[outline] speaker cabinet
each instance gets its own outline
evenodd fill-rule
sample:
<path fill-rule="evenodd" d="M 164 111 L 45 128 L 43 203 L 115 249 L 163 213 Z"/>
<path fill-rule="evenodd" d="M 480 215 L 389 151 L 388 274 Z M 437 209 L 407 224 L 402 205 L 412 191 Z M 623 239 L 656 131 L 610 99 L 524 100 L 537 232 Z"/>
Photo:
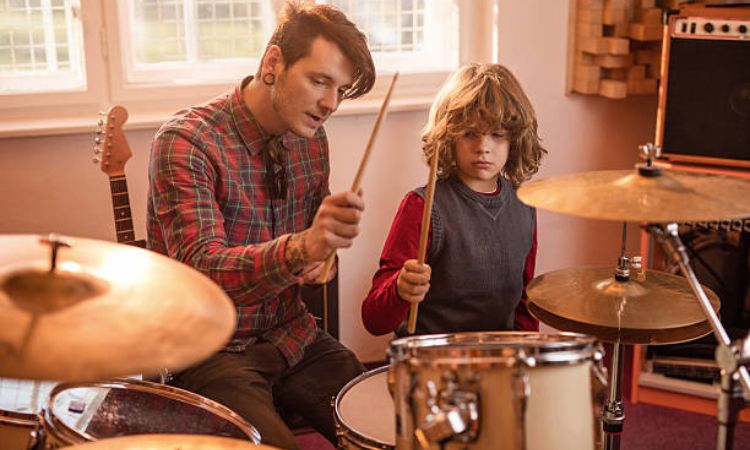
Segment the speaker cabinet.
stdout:
<path fill-rule="evenodd" d="M 656 141 L 666 159 L 691 163 L 729 166 L 750 167 L 750 7 L 715 8 L 686 6 L 677 14 L 670 16 L 668 23 L 668 38 L 663 42 L 662 83 L 660 89 L 656 136 Z"/>

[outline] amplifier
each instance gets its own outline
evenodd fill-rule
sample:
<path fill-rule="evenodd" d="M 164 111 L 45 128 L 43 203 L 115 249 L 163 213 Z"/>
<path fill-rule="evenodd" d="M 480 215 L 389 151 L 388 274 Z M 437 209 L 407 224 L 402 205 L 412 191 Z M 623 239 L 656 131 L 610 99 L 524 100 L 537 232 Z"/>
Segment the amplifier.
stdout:
<path fill-rule="evenodd" d="M 717 8 L 688 6 L 682 8 L 679 13 L 669 17 L 667 35 L 663 42 L 662 61 L 662 82 L 659 94 L 659 105 L 655 139 L 666 159 L 691 163 L 750 167 L 750 7 Z"/>

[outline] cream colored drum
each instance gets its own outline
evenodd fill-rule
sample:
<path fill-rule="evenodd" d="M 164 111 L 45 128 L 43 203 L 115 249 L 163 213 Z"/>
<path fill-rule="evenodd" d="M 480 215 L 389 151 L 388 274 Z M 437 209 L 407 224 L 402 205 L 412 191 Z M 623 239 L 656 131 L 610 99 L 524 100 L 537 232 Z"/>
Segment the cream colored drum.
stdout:
<path fill-rule="evenodd" d="M 336 425 L 340 449 L 363 449 L 367 450 L 380 449 L 393 449 L 395 444 L 395 415 L 393 401 L 388 389 L 389 366 L 385 366 L 363 374 L 348 383 L 337 396 L 335 402 L 335 411 Z"/>
<path fill-rule="evenodd" d="M 2 378 L 0 382 L 0 449 L 7 450 L 25 450 L 32 447 L 38 441 L 38 430 L 41 425 L 38 415 L 42 410 L 51 390 L 55 383 L 10 379 Z"/>
<path fill-rule="evenodd" d="M 599 444 L 598 397 L 595 392 L 601 391 L 606 379 L 601 373 L 602 352 L 591 337 L 570 333 L 554 334 L 498 332 L 494 333 L 464 333 L 407 337 L 392 341 L 389 351 L 392 363 L 394 400 L 397 424 L 396 449 L 483 449 L 572 450 L 593 449 Z"/>
<path fill-rule="evenodd" d="M 260 436 L 257 430 L 237 414 L 220 404 L 191 392 L 165 385 L 132 379 L 117 379 L 112 381 L 92 384 L 64 383 L 57 386 L 52 390 L 48 407 L 45 411 L 43 423 L 46 434 L 46 447 L 50 449 L 120 436 L 148 434 L 195 434 L 221 436 L 248 440 L 256 444 L 260 443 Z"/>

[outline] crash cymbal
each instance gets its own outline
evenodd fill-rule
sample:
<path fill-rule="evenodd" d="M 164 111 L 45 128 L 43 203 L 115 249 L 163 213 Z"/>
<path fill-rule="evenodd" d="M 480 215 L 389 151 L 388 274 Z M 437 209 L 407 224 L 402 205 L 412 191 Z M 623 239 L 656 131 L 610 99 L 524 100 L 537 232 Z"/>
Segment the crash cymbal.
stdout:
<path fill-rule="evenodd" d="M 90 381 L 140 373 L 154 374 L 165 368 L 177 370 L 206 358 L 225 344 L 233 331 L 236 315 L 232 303 L 220 287 L 196 270 L 159 254 L 130 246 L 88 239 L 53 239 L 56 244 L 50 244 L 47 238 L 34 235 L 0 235 L 0 377 L 70 381 Z M 50 272 L 53 258 L 56 268 Z M 54 259 L 52 248 L 57 249 Z"/>
<path fill-rule="evenodd" d="M 533 314 L 543 322 L 560 330 L 577 332 L 595 336 L 603 341 L 636 344 L 676 343 L 695 339 L 711 332 L 710 325 L 686 279 L 670 273 L 648 270 L 644 272 L 642 280 L 633 275 L 629 281 L 621 282 L 615 280 L 613 267 L 583 267 L 558 270 L 535 277 L 528 286 L 529 308 Z M 716 294 L 704 286 L 707 295 L 714 309 L 718 311 L 720 302 Z"/>
<path fill-rule="evenodd" d="M 674 171 L 663 169 L 660 175 L 648 177 L 640 174 L 639 169 L 589 172 L 557 177 L 532 182 L 519 187 L 518 197 L 526 204 L 559 213 L 595 219 L 654 223 L 703 221 L 740 218 L 750 216 L 750 181 L 732 177 L 711 174 Z"/>
<path fill-rule="evenodd" d="M 272 450 L 276 448 L 266 445 L 254 444 L 248 441 L 216 436 L 185 434 L 149 434 L 145 435 L 136 435 L 107 439 L 66 447 L 70 450 Z"/>

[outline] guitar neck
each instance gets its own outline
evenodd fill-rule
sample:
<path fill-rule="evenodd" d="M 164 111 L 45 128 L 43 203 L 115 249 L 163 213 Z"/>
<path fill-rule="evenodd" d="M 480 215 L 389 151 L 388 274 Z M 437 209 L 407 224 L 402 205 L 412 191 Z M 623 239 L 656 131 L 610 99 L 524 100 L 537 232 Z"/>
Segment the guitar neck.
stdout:
<path fill-rule="evenodd" d="M 125 175 L 109 176 L 115 224 L 116 234 L 118 243 L 141 246 L 139 242 L 135 240 L 135 237 L 126 178 Z"/>

